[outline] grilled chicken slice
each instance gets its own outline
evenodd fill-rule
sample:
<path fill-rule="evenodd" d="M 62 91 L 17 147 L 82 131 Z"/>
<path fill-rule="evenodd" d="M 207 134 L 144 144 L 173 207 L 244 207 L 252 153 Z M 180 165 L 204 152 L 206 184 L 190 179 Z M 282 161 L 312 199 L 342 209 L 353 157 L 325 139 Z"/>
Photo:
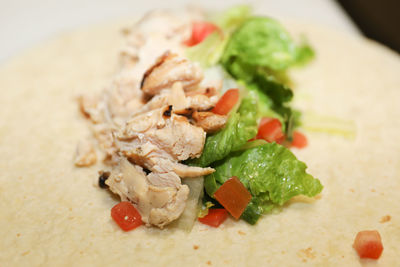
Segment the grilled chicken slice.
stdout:
<path fill-rule="evenodd" d="M 152 96 L 158 94 L 162 89 L 169 88 L 176 82 L 181 82 L 185 91 L 189 91 L 195 89 L 195 86 L 199 84 L 203 78 L 203 74 L 201 68 L 196 64 L 191 62 L 184 58 L 170 52 L 166 52 L 159 58 L 155 64 L 146 71 L 142 79 L 141 88 L 144 93 Z"/>
<path fill-rule="evenodd" d="M 185 208 L 185 203 L 189 193 L 188 186 L 180 184 L 178 187 L 160 186 L 155 186 L 150 184 L 146 175 L 141 167 L 131 164 L 126 158 L 121 158 L 118 167 L 113 170 L 110 176 L 105 182 L 113 193 L 120 195 L 121 201 L 130 201 L 134 203 L 142 217 L 143 222 L 147 225 L 155 225 L 161 228 L 179 217 Z"/>
<path fill-rule="evenodd" d="M 93 143 L 87 140 L 83 140 L 79 142 L 77 147 L 75 161 L 75 165 L 79 167 L 83 167 L 90 166 L 96 163 L 97 159 L 97 156 L 94 148 Z"/>
<path fill-rule="evenodd" d="M 196 125 L 200 127 L 205 131 L 208 133 L 212 133 L 217 131 L 224 127 L 227 121 L 227 116 L 223 115 L 219 115 L 212 112 L 197 112 L 197 111 L 192 114 L 192 118 L 194 119 Z"/>
<path fill-rule="evenodd" d="M 205 141 L 205 131 L 212 132 L 224 126 L 226 119 L 208 113 L 218 100 L 218 92 L 222 85 L 221 80 L 213 84 L 207 80 L 203 80 L 203 73 L 199 66 L 183 57 L 185 47 L 182 42 L 190 37 L 193 21 L 203 21 L 202 15 L 194 15 L 187 12 L 178 16 L 162 11 L 157 11 L 148 14 L 133 27 L 126 31 L 127 45 L 122 49 L 120 69 L 108 87 L 100 95 L 93 97 L 83 96 L 79 98 L 80 111 L 91 121 L 94 135 L 101 149 L 105 154 L 105 163 L 113 165 L 113 169 L 110 176 L 106 181 L 111 191 L 119 195 L 122 200 L 130 200 L 138 209 L 146 225 L 155 225 L 161 228 L 176 219 L 182 214 L 190 189 L 181 183 L 181 178 L 196 177 L 212 173 L 215 169 L 186 166 L 179 161 L 201 156 Z M 78 148 L 77 166 L 95 163 L 94 149 L 85 144 Z M 148 175 L 143 171 L 142 166 L 151 171 Z M 193 120 L 185 117 L 194 114 Z"/>
<path fill-rule="evenodd" d="M 174 162 L 169 159 L 161 158 L 154 157 L 149 160 L 150 166 L 154 166 L 151 168 L 157 173 L 166 173 L 173 172 L 177 174 L 178 176 L 182 178 L 195 177 L 206 175 L 213 173 L 215 170 L 212 168 L 208 168 L 210 167 L 204 168 L 198 167 L 185 165 L 180 163 Z"/>
<path fill-rule="evenodd" d="M 82 95 L 77 98 L 78 102 L 81 113 L 87 118 L 91 120 L 93 124 L 101 123 L 105 121 L 104 116 L 104 114 L 102 110 L 100 98 L 95 96 Z"/>
<path fill-rule="evenodd" d="M 186 96 L 181 82 L 175 82 L 170 89 L 165 89 L 161 90 L 159 94 L 154 96 L 153 98 L 139 109 L 132 113 L 132 116 L 136 116 L 143 113 L 168 105 L 173 107 L 174 113 L 178 114 L 189 115 L 194 111 L 203 111 L 208 110 L 214 107 L 219 98 L 213 97 L 210 98 L 205 95 L 200 94 L 196 95 Z"/>
<path fill-rule="evenodd" d="M 127 122 L 126 126 L 117 134 L 117 141 L 120 151 L 125 155 L 129 157 L 149 157 L 149 153 L 174 160 L 179 161 L 200 156 L 205 142 L 205 133 L 202 128 L 193 125 L 189 123 L 186 117 L 177 115 L 171 112 L 168 106 L 139 115 Z"/>

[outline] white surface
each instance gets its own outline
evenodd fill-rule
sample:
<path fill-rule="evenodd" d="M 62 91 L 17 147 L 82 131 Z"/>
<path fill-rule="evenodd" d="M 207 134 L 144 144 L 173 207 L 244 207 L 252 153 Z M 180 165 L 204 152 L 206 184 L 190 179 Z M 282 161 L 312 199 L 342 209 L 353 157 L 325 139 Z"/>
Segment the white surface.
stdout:
<path fill-rule="evenodd" d="M 177 0 L 118 0 L 113 1 L 105 0 L 71 0 L 67 1 L 57 0 L 0 0 L 0 34 L 1 38 L 0 47 L 0 63 L 26 49 L 55 34 L 81 26 L 93 24 L 122 17 L 141 15 L 144 11 L 158 7 L 176 8 L 195 3 L 200 6 L 219 9 L 241 3 L 251 4 L 256 12 L 279 18 L 287 17 L 317 23 L 355 34 L 359 34 L 357 29 L 336 2 L 332 0 L 254 0 L 247 1 L 229 0 L 222 1 L 214 0 L 193 1 Z"/>

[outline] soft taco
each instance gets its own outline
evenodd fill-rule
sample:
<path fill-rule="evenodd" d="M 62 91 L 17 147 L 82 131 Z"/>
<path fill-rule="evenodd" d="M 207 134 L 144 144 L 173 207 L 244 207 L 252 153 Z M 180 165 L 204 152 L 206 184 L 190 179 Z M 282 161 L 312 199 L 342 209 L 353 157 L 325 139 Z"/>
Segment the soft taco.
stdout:
<path fill-rule="evenodd" d="M 385 249 L 378 263 L 389 266 L 396 263 L 396 245 L 400 240 L 398 215 L 400 147 L 395 141 L 400 130 L 398 96 L 400 61 L 396 54 L 370 41 L 342 35 L 331 30 L 300 23 L 285 23 L 293 36 L 305 34 L 311 46 L 294 42 L 275 20 L 251 16 L 246 8 L 240 7 L 209 20 L 199 11 L 188 11 L 178 14 L 162 11 L 152 12 L 124 31 L 125 41 L 120 35 L 121 23 L 80 30 L 47 42 L 4 65 L 0 72 L 0 85 L 2 89 L 1 122 L 1 221 L 2 237 L 0 258 L 9 265 L 198 265 L 324 265 L 369 263 L 360 259 L 352 245 L 358 231 L 370 229 L 379 230 Z M 129 232 L 113 213 L 121 200 L 134 208 L 141 220 L 126 227 L 135 229 Z M 294 128 L 301 124 L 310 141 L 306 148 L 289 150 L 290 145 L 305 144 L 295 139 Z M 262 51 L 252 51 L 261 44 L 249 34 L 264 35 L 263 27 L 268 27 L 271 46 Z M 212 214 L 216 207 L 227 211 L 221 217 L 227 218 L 218 228 L 210 227 L 216 220 L 195 220 Z M 228 187 L 235 190 L 235 207 L 231 207 Z M 307 62 L 315 50 L 317 56 L 305 67 L 287 69 Z M 294 87 L 295 97 L 291 106 L 292 91 Z M 280 127 L 266 129 L 271 123 Z M 296 109 L 303 113 L 300 120 Z"/>

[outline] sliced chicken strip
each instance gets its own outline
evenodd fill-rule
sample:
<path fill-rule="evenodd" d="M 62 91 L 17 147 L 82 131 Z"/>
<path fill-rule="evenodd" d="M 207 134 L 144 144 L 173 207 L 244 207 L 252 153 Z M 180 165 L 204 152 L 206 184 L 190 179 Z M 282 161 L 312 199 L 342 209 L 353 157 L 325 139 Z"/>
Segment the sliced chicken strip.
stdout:
<path fill-rule="evenodd" d="M 158 173 L 154 171 L 150 173 L 149 173 L 147 177 L 150 184 L 160 187 L 170 187 L 179 188 L 181 185 L 181 180 L 177 174 L 171 171 L 169 172 Z"/>
<path fill-rule="evenodd" d="M 174 194 L 173 200 L 168 203 L 168 204 L 161 208 L 155 208 L 151 210 L 149 218 L 149 223 L 156 225 L 162 228 L 166 225 L 175 220 L 181 215 L 185 208 L 186 203 L 189 193 L 189 189 L 187 185 L 183 185 L 177 192 L 175 196 Z"/>
<path fill-rule="evenodd" d="M 192 114 L 192 118 L 194 119 L 196 125 L 202 128 L 208 133 L 212 133 L 217 131 L 224 127 L 227 121 L 227 116 L 221 115 L 216 114 L 212 112 L 197 112 L 197 111 Z"/>
<path fill-rule="evenodd" d="M 109 187 L 112 192 L 119 195 L 122 201 L 130 201 L 134 203 L 142 217 L 143 222 L 148 225 L 155 225 L 162 228 L 167 224 L 179 217 L 185 208 L 185 203 L 189 193 L 189 188 L 185 185 L 181 185 L 177 188 L 173 187 L 161 187 L 150 185 L 142 168 L 134 165 L 124 158 L 122 158 L 117 168 L 114 168 L 110 176 L 105 182 Z"/>
<path fill-rule="evenodd" d="M 83 140 L 78 143 L 78 144 L 76 152 L 75 163 L 76 166 L 83 167 L 90 166 L 96 163 L 97 159 L 97 156 L 94 148 L 93 143 L 87 140 Z"/>
<path fill-rule="evenodd" d="M 121 151 L 126 154 L 126 152 L 135 154 L 137 149 L 132 151 L 133 146 L 141 146 L 148 142 L 158 147 L 159 150 L 163 150 L 175 160 L 179 161 L 200 156 L 205 142 L 205 132 L 200 128 L 189 123 L 186 117 L 173 114 L 167 107 L 148 112 L 135 117 L 116 135 L 119 142 Z"/>
<path fill-rule="evenodd" d="M 97 96 L 94 96 L 82 95 L 77 98 L 78 102 L 81 113 L 87 118 L 91 120 L 93 124 L 101 123 L 105 122 L 104 114 L 102 109 L 104 108 L 101 106 L 105 104 L 101 102 L 101 98 Z"/>
<path fill-rule="evenodd" d="M 169 159 L 153 157 L 154 158 L 150 158 L 148 162 L 150 163 L 152 170 L 153 170 L 158 173 L 164 173 L 173 172 L 183 178 L 190 177 L 196 177 L 200 176 L 207 175 L 216 171 L 212 168 L 204 168 L 192 166 L 185 165 L 180 163 L 174 162 Z"/>
<path fill-rule="evenodd" d="M 188 97 L 187 98 L 188 103 L 187 105 L 194 110 L 201 111 L 205 111 L 209 110 L 214 107 L 218 100 L 218 97 L 212 97 L 210 98 L 205 95 L 198 94 L 200 95 L 196 95 Z"/>
<path fill-rule="evenodd" d="M 139 109 L 132 113 L 131 116 L 136 116 L 145 112 L 160 108 L 164 106 L 173 106 L 173 109 L 176 110 L 185 109 L 187 106 L 187 102 L 183 88 L 181 82 L 177 82 L 173 84 L 172 89 L 165 89 L 161 90 L 159 94 L 154 96 L 152 99 Z"/>
<path fill-rule="evenodd" d="M 161 90 L 159 94 L 154 96 L 152 99 L 139 109 L 135 111 L 130 115 L 133 117 L 146 112 L 168 105 L 173 107 L 174 113 L 179 114 L 186 115 L 190 115 L 194 111 L 204 111 L 209 110 L 214 107 L 219 98 L 213 97 L 210 98 L 204 95 L 193 95 L 186 98 L 181 81 L 173 84 L 172 89 L 165 89 Z"/>
<path fill-rule="evenodd" d="M 181 82 L 185 91 L 193 90 L 195 86 L 199 84 L 203 78 L 203 74 L 200 67 L 196 64 L 191 62 L 184 58 L 166 51 L 151 68 L 147 70 L 143 77 L 141 85 L 142 90 L 145 94 L 152 95 L 158 94 L 162 89 L 169 88 L 176 82 Z"/>
<path fill-rule="evenodd" d="M 178 175 L 183 178 L 186 178 L 204 176 L 212 173 L 215 171 L 214 169 L 209 167 L 205 168 L 197 167 L 193 166 L 189 166 L 179 163 L 175 163 L 173 166 L 173 171 Z"/>

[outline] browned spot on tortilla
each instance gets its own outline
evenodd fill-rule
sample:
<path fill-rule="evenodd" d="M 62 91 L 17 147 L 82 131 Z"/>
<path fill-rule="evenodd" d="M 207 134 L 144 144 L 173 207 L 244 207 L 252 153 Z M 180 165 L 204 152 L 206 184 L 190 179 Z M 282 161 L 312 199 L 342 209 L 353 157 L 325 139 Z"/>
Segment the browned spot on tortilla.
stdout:
<path fill-rule="evenodd" d="M 355 190 L 351 188 L 349 189 L 351 192 L 355 192 Z"/>
<path fill-rule="evenodd" d="M 246 233 L 240 230 L 238 230 L 238 234 L 242 235 L 246 235 Z"/>
<path fill-rule="evenodd" d="M 309 248 L 299 250 L 297 254 L 297 256 L 301 258 L 304 261 L 302 262 L 306 262 L 307 259 L 315 259 L 316 255 L 316 251 L 315 253 L 311 247 L 307 247 Z"/>
<path fill-rule="evenodd" d="M 26 251 L 22 253 L 21 252 L 21 256 L 24 256 L 29 254 L 30 252 L 30 250 L 29 250 L 27 251 Z"/>
<path fill-rule="evenodd" d="M 285 254 L 287 252 L 285 251 L 281 251 L 281 254 Z"/>
<path fill-rule="evenodd" d="M 197 245 L 193 245 L 193 249 L 196 250 L 200 247 Z"/>
<path fill-rule="evenodd" d="M 130 34 L 131 33 L 131 29 L 124 27 L 126 28 L 122 28 L 121 31 L 121 33 L 125 36 Z"/>
<path fill-rule="evenodd" d="M 212 262 L 211 261 L 207 261 L 208 266 L 209 265 L 212 265 Z"/>
<path fill-rule="evenodd" d="M 375 189 L 371 189 L 371 192 L 376 192 L 376 190 Z"/>
<path fill-rule="evenodd" d="M 22 235 L 19 233 L 17 233 L 16 236 L 19 237 Z"/>
<path fill-rule="evenodd" d="M 380 223 L 385 223 L 390 221 L 391 220 L 391 216 L 390 215 L 386 215 L 382 217 L 380 221 Z"/>
<path fill-rule="evenodd" d="M 322 198 L 322 194 L 318 194 L 318 195 L 313 198 L 317 200 L 318 200 Z"/>

